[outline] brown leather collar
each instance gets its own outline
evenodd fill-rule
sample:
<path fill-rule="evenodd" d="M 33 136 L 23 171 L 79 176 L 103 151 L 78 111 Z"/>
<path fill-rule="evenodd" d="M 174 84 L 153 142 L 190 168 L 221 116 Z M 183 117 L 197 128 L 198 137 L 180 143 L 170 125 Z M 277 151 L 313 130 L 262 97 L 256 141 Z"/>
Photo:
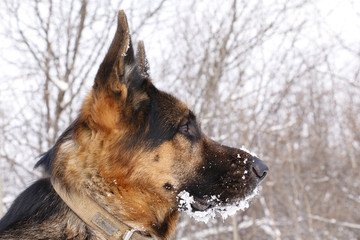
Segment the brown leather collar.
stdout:
<path fill-rule="evenodd" d="M 141 234 L 139 230 L 134 229 L 112 216 L 111 214 L 101 207 L 94 201 L 86 195 L 72 192 L 68 192 L 62 187 L 58 181 L 51 179 L 51 182 L 53 187 L 57 193 L 70 209 L 76 213 L 78 217 L 82 219 L 87 225 L 101 233 L 106 239 L 111 240 L 149 240 L 155 238 Z"/>

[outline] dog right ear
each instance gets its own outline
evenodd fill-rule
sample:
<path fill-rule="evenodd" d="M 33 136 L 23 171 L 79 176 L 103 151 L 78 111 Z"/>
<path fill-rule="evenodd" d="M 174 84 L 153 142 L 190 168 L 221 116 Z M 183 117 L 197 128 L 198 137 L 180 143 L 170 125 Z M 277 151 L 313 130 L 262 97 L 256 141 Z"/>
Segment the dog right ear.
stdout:
<path fill-rule="evenodd" d="M 114 38 L 106 55 L 98 70 L 93 87 L 96 90 L 100 90 L 111 91 L 117 95 L 120 95 L 124 99 L 126 99 L 127 94 L 131 79 L 131 73 L 136 66 L 133 47 L 131 41 L 127 19 L 125 14 L 123 10 L 118 12 L 118 23 L 116 31 Z"/>
<path fill-rule="evenodd" d="M 143 76 L 148 77 L 150 76 L 150 72 L 149 65 L 148 61 L 146 57 L 144 45 L 143 41 L 140 40 L 138 43 L 136 58 L 138 66 L 140 72 Z"/>

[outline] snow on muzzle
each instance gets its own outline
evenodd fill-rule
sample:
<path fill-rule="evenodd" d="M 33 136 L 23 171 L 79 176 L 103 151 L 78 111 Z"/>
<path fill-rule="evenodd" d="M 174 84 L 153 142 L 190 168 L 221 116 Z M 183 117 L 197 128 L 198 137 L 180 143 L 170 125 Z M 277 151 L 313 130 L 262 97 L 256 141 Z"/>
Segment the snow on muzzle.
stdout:
<path fill-rule="evenodd" d="M 260 183 L 265 179 L 269 172 L 269 167 L 253 153 L 243 147 L 239 149 L 229 148 L 223 148 L 228 151 L 221 151 L 222 155 L 217 154 L 220 158 L 219 162 L 216 158 L 212 158 L 213 162 L 200 168 L 200 170 L 195 181 L 185 187 L 186 188 L 177 195 L 180 210 L 184 211 L 196 220 L 205 222 L 219 214 L 223 219 L 234 214 L 239 210 L 243 210 L 247 208 L 251 199 L 258 194 Z M 206 156 L 212 156 L 210 153 Z"/>

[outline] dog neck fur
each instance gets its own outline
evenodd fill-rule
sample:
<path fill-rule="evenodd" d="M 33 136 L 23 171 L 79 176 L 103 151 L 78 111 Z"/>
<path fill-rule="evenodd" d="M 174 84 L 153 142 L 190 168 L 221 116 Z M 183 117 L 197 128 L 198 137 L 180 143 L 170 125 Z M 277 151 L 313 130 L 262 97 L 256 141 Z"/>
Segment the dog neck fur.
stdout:
<path fill-rule="evenodd" d="M 70 192 L 74 191 L 85 194 L 91 198 L 108 212 L 113 214 L 114 217 L 135 229 L 149 233 L 161 239 L 166 239 L 173 235 L 179 214 L 177 206 L 176 200 L 170 201 L 157 191 L 156 187 L 146 186 L 143 189 L 138 182 L 136 173 L 130 174 L 129 167 L 122 169 L 121 165 L 115 166 L 113 159 L 118 157 L 112 155 L 112 148 L 116 143 L 116 137 L 112 138 L 112 132 L 98 132 L 88 129 L 84 132 L 84 123 L 80 124 L 78 123 L 70 140 L 62 142 L 58 149 L 55 160 L 53 164 L 53 177 L 60 181 Z M 113 167 L 118 168 L 115 176 L 111 170 Z M 129 153 L 125 153 L 124 158 L 130 155 Z M 132 218 L 136 215 L 136 219 Z"/>

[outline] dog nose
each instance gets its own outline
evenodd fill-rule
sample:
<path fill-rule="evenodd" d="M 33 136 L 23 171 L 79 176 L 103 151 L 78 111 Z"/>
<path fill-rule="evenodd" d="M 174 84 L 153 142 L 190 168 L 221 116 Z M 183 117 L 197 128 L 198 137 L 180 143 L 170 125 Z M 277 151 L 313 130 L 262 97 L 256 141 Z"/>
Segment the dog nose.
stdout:
<path fill-rule="evenodd" d="M 266 176 L 268 173 L 269 169 L 267 165 L 262 161 L 259 159 L 255 157 L 253 160 L 252 167 L 253 172 L 255 173 L 260 180 L 263 180 Z"/>

